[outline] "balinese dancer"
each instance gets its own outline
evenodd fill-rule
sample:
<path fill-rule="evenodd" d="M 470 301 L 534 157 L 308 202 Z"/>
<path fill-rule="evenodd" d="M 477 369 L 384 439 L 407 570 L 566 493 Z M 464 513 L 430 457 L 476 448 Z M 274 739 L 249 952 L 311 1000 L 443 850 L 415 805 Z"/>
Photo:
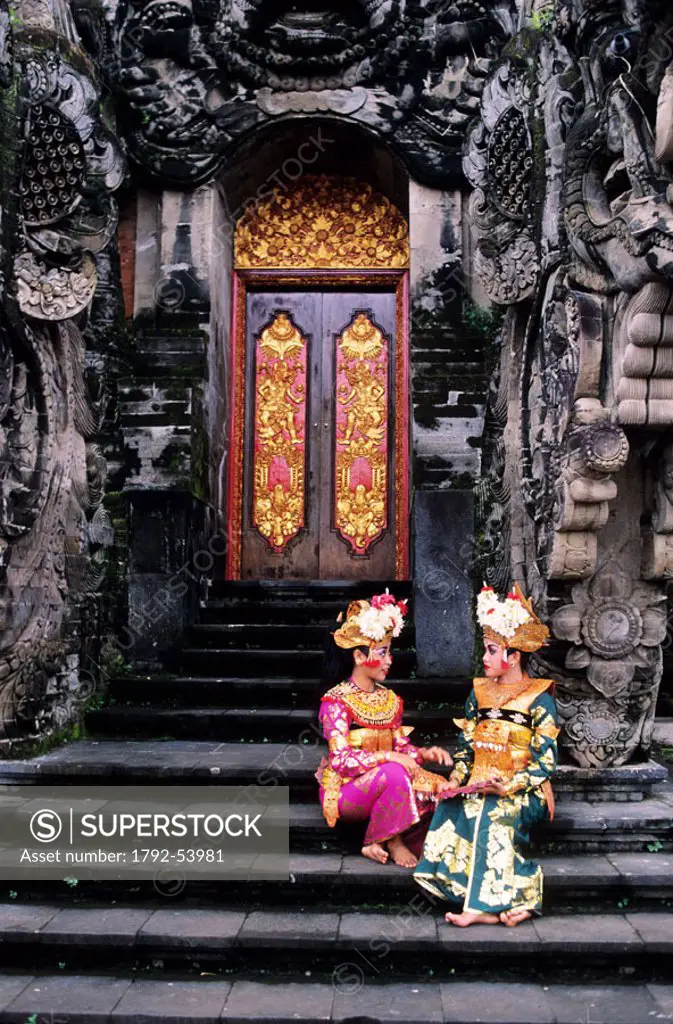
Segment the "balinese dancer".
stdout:
<path fill-rule="evenodd" d="M 452 787 L 435 811 L 414 878 L 427 890 L 462 907 L 461 912 L 445 914 L 445 921 L 462 927 L 480 923 L 513 926 L 541 912 L 543 879 L 540 865 L 524 855 L 531 827 L 554 813 L 550 779 L 557 763 L 556 705 L 551 693 L 553 680 L 528 677 L 526 669 L 529 653 L 539 649 L 550 635 L 517 585 L 501 602 L 491 587 L 483 587 L 477 602 L 477 619 L 483 630 L 485 678 L 476 678 L 465 708 L 465 719 L 455 721 L 461 731 L 454 768 L 448 781 Z M 456 793 L 465 782 L 479 788 L 477 792 Z"/>
<path fill-rule="evenodd" d="M 402 726 L 403 700 L 383 684 L 392 665 L 391 641 L 401 633 L 406 612 L 406 602 L 397 602 L 387 591 L 369 601 L 360 600 L 349 603 L 345 620 L 332 635 L 336 646 L 331 651 L 332 665 L 328 677 L 342 680 L 325 694 L 321 702 L 320 723 L 328 745 L 328 758 L 323 760 L 317 774 L 323 811 L 328 824 L 333 828 L 338 818 L 347 821 L 368 820 L 361 854 L 382 864 L 391 859 L 403 867 L 416 867 L 417 855 L 406 845 L 423 815 L 432 811 L 436 803 L 436 794 L 447 785 L 447 779 L 420 767 L 425 760 L 450 767 L 453 762 L 448 752 L 438 747 L 422 748 L 412 745 L 408 737 L 414 728 Z"/>

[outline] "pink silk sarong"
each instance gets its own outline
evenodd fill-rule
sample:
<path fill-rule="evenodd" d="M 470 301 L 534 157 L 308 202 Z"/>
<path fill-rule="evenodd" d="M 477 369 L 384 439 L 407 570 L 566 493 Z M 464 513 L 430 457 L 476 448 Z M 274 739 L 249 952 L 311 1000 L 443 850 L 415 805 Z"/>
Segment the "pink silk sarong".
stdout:
<path fill-rule="evenodd" d="M 323 699 L 320 716 L 323 732 L 330 745 L 328 761 L 323 763 L 317 774 L 320 782 L 323 768 L 326 762 L 342 779 L 338 800 L 339 819 L 346 821 L 368 821 L 364 841 L 365 845 L 382 842 L 417 826 L 425 814 L 433 810 L 436 802 L 430 794 L 425 795 L 414 791 L 410 775 L 399 763 L 383 761 L 379 755 L 352 746 L 349 741 L 350 727 L 355 724 L 353 714 L 342 701 Z M 401 700 L 400 711 L 390 723 L 395 735 L 393 746 L 395 752 L 408 754 L 420 766 L 423 760 L 420 750 L 409 741 L 401 727 Z M 325 790 L 321 784 L 320 797 L 324 810 Z M 427 823 L 423 823 L 422 834 L 427 830 Z"/>
<path fill-rule="evenodd" d="M 401 764 L 389 762 L 367 771 L 356 779 L 344 783 L 339 794 L 339 819 L 347 822 L 368 820 L 363 844 L 380 843 L 413 828 L 405 840 L 407 847 L 418 856 L 422 850 L 423 838 L 430 820 L 427 816 L 433 810 L 434 804 L 419 805 L 418 797 L 413 790 L 409 774 Z M 322 803 L 324 790 L 321 786 L 320 794 Z M 425 818 L 421 826 L 421 817 Z"/>

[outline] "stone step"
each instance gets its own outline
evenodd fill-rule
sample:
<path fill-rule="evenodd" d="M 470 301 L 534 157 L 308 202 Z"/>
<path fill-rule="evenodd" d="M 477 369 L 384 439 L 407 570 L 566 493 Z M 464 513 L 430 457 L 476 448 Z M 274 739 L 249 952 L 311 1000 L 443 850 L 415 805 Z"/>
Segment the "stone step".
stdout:
<path fill-rule="evenodd" d="M 209 599 L 227 601 L 231 603 L 249 601 L 266 608 L 267 602 L 276 605 L 284 601 L 295 602 L 299 600 L 306 603 L 337 604 L 344 609 L 349 601 L 361 598 L 369 598 L 374 594 L 381 593 L 388 589 L 398 598 L 408 598 L 412 591 L 412 583 L 408 580 L 358 581 L 341 581 L 337 580 L 311 581 L 296 580 L 292 581 L 236 581 L 212 580 L 209 587 Z"/>
<path fill-rule="evenodd" d="M 478 405 L 474 404 L 456 405 L 443 404 L 435 406 L 433 411 L 437 418 L 451 418 L 472 419 L 479 423 L 485 407 L 483 403 Z"/>
<path fill-rule="evenodd" d="M 192 1021 L 201 1024 L 317 1024 L 345 1024 L 352 1020 L 405 1024 L 472 1024 L 483 1020 L 493 1024 L 569 1024 L 573 1022 L 600 1022 L 604 1024 L 645 1024 L 670 1019 L 673 1012 L 673 985 L 632 983 L 592 985 L 534 982 L 514 983 L 455 980 L 437 981 L 423 979 L 393 980 L 377 985 L 373 969 L 366 976 L 361 963 L 345 963 L 332 977 L 295 980 L 223 980 L 216 977 L 179 978 L 169 981 L 154 977 L 133 977 L 129 975 L 53 973 L 36 977 L 6 972 L 0 975 L 0 1024 L 49 1024 L 100 1024 L 152 1024 L 185 1024 Z"/>
<path fill-rule="evenodd" d="M 545 824 L 535 837 L 540 849 L 548 854 L 668 852 L 673 851 L 673 798 L 656 797 L 637 803 L 604 802 L 597 804 L 561 799 L 557 804 L 554 820 Z M 345 825 L 335 831 L 327 827 L 319 807 L 314 803 L 302 803 L 298 801 L 291 804 L 291 843 L 293 848 L 304 850 L 316 849 L 354 852 L 361 840 L 362 831 Z"/>
<path fill-rule="evenodd" d="M 324 852 L 309 854 L 294 851 L 289 858 L 289 881 L 243 881 L 220 879 L 191 880 L 171 896 L 171 905 L 177 907 L 222 907 L 235 908 L 297 906 L 351 910 L 363 907 L 402 906 L 421 891 L 409 871 L 392 864 L 381 865 L 368 860 L 357 853 Z M 673 856 L 669 853 L 642 853 L 570 854 L 561 857 L 555 853 L 540 854 L 539 859 L 544 871 L 544 913 L 576 913 L 578 908 L 616 914 L 623 911 L 668 909 L 673 895 Z M 151 904 L 158 898 L 155 882 L 78 879 L 76 893 L 77 905 Z M 58 881 L 23 880 L 15 884 L 19 899 L 12 907 L 40 904 L 71 905 L 74 893 Z"/>
<path fill-rule="evenodd" d="M 512 980 L 534 980 L 542 971 L 547 982 L 578 973 L 583 980 L 600 979 L 608 969 L 612 978 L 625 974 L 639 981 L 653 981 L 669 977 L 673 942 L 673 914 L 649 911 L 631 913 L 550 915 L 525 922 L 514 930 L 497 927 L 455 928 L 443 922 L 446 905 L 420 891 L 400 907 L 384 902 L 380 910 L 356 911 L 305 908 L 249 909 L 190 909 L 163 905 L 61 907 L 56 904 L 0 904 L 0 940 L 3 952 L 3 969 L 54 970 L 58 964 L 75 965 L 77 972 L 98 969 L 103 955 L 107 970 L 145 969 L 158 961 L 166 970 L 211 971 L 218 968 L 259 978 L 271 969 L 275 972 L 316 972 L 329 978 L 344 962 L 361 964 L 366 981 L 382 980 L 398 974 L 423 977 L 430 963 L 438 980 L 449 980 L 452 975 L 480 977 L 497 957 L 499 971 L 505 971 Z"/>
<path fill-rule="evenodd" d="M 240 743 L 193 741 L 78 740 L 36 758 L 0 761 L 0 783 L 29 784 L 84 784 L 127 781 L 167 784 L 202 784 L 206 782 L 221 785 L 288 785 L 293 803 L 291 812 L 292 840 L 296 845 L 311 843 L 338 849 L 342 843 L 341 832 L 328 829 L 317 804 L 317 785 L 313 776 L 325 747 L 317 735 L 314 742 L 307 737 L 306 744 Z M 630 851 L 673 848 L 673 789 L 669 786 L 655 785 L 654 795 L 638 802 L 609 801 L 594 803 L 576 800 L 577 769 L 561 765 L 553 783 L 559 800 L 555 820 L 545 827 L 545 841 L 560 850 L 571 849 L 583 852 Z"/>
<path fill-rule="evenodd" d="M 336 622 L 337 615 L 347 607 L 348 601 L 328 601 L 293 599 L 287 598 L 277 602 L 265 601 L 261 612 L 260 603 L 249 599 L 240 599 L 219 598 L 209 596 L 208 600 L 203 602 L 199 612 L 199 623 L 214 624 L 234 622 L 256 624 L 263 616 L 265 625 L 281 624 L 296 627 L 316 625 L 325 629 Z"/>
<path fill-rule="evenodd" d="M 88 736 L 140 738 L 209 739 L 216 735 L 223 741 L 240 741 L 300 743 L 306 737 L 313 741 L 322 735 L 318 727 L 317 703 L 313 709 L 300 709 L 252 707 L 240 708 L 192 708 L 170 709 L 150 706 L 138 707 L 109 707 L 89 711 L 84 719 Z M 405 711 L 405 722 L 415 727 L 414 740 L 424 746 L 450 737 L 455 742 L 455 730 L 446 711 Z"/>
<path fill-rule="evenodd" d="M 256 708 L 267 706 L 301 707 L 317 709 L 326 687 L 318 677 L 299 678 L 293 675 L 256 678 L 223 675 L 213 676 L 158 674 L 133 674 L 111 678 L 108 691 L 110 698 L 117 703 L 137 703 L 148 702 L 153 705 L 172 704 L 184 707 L 229 706 L 245 705 Z M 471 681 L 463 678 L 403 679 L 389 679 L 387 684 L 405 701 L 405 708 L 409 709 L 434 705 L 446 711 L 448 720 L 463 706 L 471 687 Z"/>
<path fill-rule="evenodd" d="M 192 626 L 188 631 L 186 641 L 188 647 L 203 648 L 277 650 L 293 652 L 307 650 L 317 651 L 322 658 L 327 643 L 333 643 L 329 631 L 338 628 L 335 621 L 329 624 L 277 623 L 244 623 L 234 622 L 203 623 Z M 406 629 L 396 640 L 394 652 L 395 664 L 400 652 L 414 647 L 414 630 Z"/>
<path fill-rule="evenodd" d="M 171 402 L 169 403 L 162 403 L 161 407 L 155 411 L 132 412 L 128 410 L 122 410 L 120 414 L 125 430 L 130 431 L 137 429 L 148 427 L 190 426 L 192 421 L 192 412 L 184 403 Z"/>
<path fill-rule="evenodd" d="M 242 648 L 207 648 L 185 647 L 181 654 L 181 670 L 186 673 L 206 675 L 221 675 L 225 670 L 229 675 L 256 677 L 260 678 L 277 675 L 293 675 L 299 677 L 315 677 L 320 675 L 324 662 L 323 651 L 290 650 L 249 650 Z M 416 663 L 415 652 L 396 652 L 394 663 L 396 675 L 408 678 L 410 672 L 415 671 Z"/>

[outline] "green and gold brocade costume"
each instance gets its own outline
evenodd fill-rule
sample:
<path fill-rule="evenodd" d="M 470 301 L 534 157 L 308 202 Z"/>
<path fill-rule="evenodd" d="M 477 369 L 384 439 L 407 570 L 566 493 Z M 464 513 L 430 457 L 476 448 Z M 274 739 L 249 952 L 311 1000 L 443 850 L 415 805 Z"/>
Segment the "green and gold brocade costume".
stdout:
<path fill-rule="evenodd" d="M 489 679 L 476 679 L 465 707 L 465 719 L 455 721 L 461 731 L 451 778 L 458 786 L 499 777 L 508 792 L 506 796 L 478 793 L 442 800 L 435 811 L 415 875 L 416 881 L 436 896 L 459 903 L 466 912 L 498 913 L 514 907 L 541 913 L 543 881 L 541 866 L 524 854 L 532 827 L 554 813 L 550 780 L 557 762 L 556 703 L 548 691 L 553 681 L 525 677 L 522 682 L 504 685 Z"/>

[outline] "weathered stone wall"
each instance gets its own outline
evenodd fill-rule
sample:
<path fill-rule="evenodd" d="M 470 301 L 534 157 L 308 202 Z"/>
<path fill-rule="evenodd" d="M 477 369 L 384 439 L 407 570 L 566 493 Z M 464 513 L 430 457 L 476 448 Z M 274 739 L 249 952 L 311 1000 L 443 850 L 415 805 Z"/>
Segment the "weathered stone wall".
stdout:
<path fill-rule="evenodd" d="M 104 500 L 108 467 L 100 442 L 110 398 L 108 364 L 117 356 L 113 336 L 117 325 L 115 297 L 118 266 L 112 241 L 116 222 L 115 193 L 124 180 L 124 164 L 111 121 L 101 115 L 98 72 L 83 47 L 68 3 L 0 4 L 0 86 L 3 150 L 0 174 L 1 237 L 0 314 L 0 448 L 2 455 L 0 498 L 0 748 L 5 752 L 56 738 L 77 727 L 78 715 L 99 681 L 100 638 L 106 624 L 101 594 L 113 532 Z"/>
<path fill-rule="evenodd" d="M 480 472 L 480 451 L 486 393 L 484 339 L 469 325 L 465 314 L 471 307 L 463 250 L 463 198 L 458 190 L 440 191 L 411 181 L 409 209 L 411 256 L 410 277 L 414 511 L 413 519 L 415 602 L 417 626 L 418 671 L 421 676 L 468 675 L 472 666 L 473 627 L 471 614 L 464 614 L 455 629 L 457 608 L 471 609 L 473 586 L 470 558 L 466 558 L 474 534 L 473 491 Z"/>

